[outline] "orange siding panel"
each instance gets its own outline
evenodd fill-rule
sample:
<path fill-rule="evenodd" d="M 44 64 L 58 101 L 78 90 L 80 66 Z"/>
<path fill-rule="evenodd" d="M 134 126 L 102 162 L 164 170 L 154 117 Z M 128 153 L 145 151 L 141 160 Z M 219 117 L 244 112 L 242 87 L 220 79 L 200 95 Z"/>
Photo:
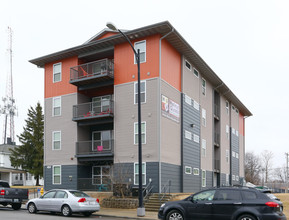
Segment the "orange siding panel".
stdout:
<path fill-rule="evenodd" d="M 98 40 L 106 38 L 114 35 L 119 34 L 117 33 L 109 32 L 107 33 L 102 36 L 96 39 Z"/>
<path fill-rule="evenodd" d="M 179 91 L 181 91 L 181 54 L 177 52 L 175 48 L 174 48 L 164 39 L 162 42 L 162 78 L 171 85 Z"/>
<path fill-rule="evenodd" d="M 245 136 L 245 120 L 243 115 L 241 114 L 239 114 L 239 133 L 243 136 Z"/>
<path fill-rule="evenodd" d="M 134 64 L 134 53 L 129 43 L 124 43 L 119 45 L 115 45 L 114 56 L 114 69 L 115 71 L 114 76 L 115 76 L 114 80 L 114 84 L 116 85 L 131 82 L 137 80 L 137 64 Z M 135 41 L 132 41 L 132 44 L 139 41 L 146 40 L 146 62 L 140 64 L 141 80 L 157 77 L 159 76 L 158 70 L 159 66 L 159 41 L 160 35 L 154 35 L 148 37 L 144 39 L 139 39 Z"/>
<path fill-rule="evenodd" d="M 47 98 L 64 95 L 67 94 L 76 93 L 77 91 L 77 87 L 69 83 L 70 77 L 70 67 L 77 66 L 78 64 L 78 58 L 76 57 L 72 57 L 70 58 L 51 63 L 45 64 L 45 95 L 44 93 L 45 98 Z M 59 63 L 60 61 L 62 64 L 62 72 L 61 81 L 59 82 L 54 83 L 53 80 L 53 64 Z"/>

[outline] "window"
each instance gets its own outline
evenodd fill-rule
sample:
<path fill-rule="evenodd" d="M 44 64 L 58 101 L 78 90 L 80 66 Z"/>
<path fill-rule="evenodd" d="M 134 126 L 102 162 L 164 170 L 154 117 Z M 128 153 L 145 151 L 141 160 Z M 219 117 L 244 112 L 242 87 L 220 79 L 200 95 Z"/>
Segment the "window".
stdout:
<path fill-rule="evenodd" d="M 235 200 L 239 201 L 242 200 L 240 193 L 240 191 L 234 190 L 219 190 L 216 200 Z"/>
<path fill-rule="evenodd" d="M 204 109 L 202 109 L 202 124 L 205 128 L 206 126 L 206 110 Z"/>
<path fill-rule="evenodd" d="M 105 96 L 95 97 L 92 98 L 92 108 L 91 106 L 90 112 L 92 115 L 95 114 L 106 113 L 110 113 L 112 109 L 111 108 L 111 96 L 109 95 Z"/>
<path fill-rule="evenodd" d="M 226 101 L 226 112 L 228 116 L 229 114 L 229 103 L 230 102 Z"/>
<path fill-rule="evenodd" d="M 195 175 L 199 175 L 199 168 L 194 168 L 193 171 L 194 176 Z"/>
<path fill-rule="evenodd" d="M 68 196 L 66 192 L 62 191 L 57 191 L 55 196 L 53 197 L 56 198 L 68 198 Z"/>
<path fill-rule="evenodd" d="M 201 192 L 199 193 L 194 195 L 193 197 L 193 201 L 195 202 L 202 201 L 210 201 L 214 199 L 214 196 L 216 191 L 214 190 L 207 190 L 203 192 Z"/>
<path fill-rule="evenodd" d="M 142 144 L 146 144 L 146 122 L 142 122 L 141 127 L 141 132 Z M 136 121 L 134 124 L 134 144 L 138 144 L 138 136 L 139 138 L 138 131 L 138 124 Z"/>
<path fill-rule="evenodd" d="M 195 100 L 194 103 L 194 108 L 199 111 L 199 105 Z"/>
<path fill-rule="evenodd" d="M 134 184 L 137 185 L 139 184 L 139 165 L 138 163 L 134 163 Z M 146 164 L 144 161 L 142 164 L 142 184 L 145 185 L 146 185 Z"/>
<path fill-rule="evenodd" d="M 239 133 L 237 129 L 236 132 L 236 136 L 239 136 Z"/>
<path fill-rule="evenodd" d="M 229 163 L 229 150 L 226 150 L 226 162 Z"/>
<path fill-rule="evenodd" d="M 61 114 L 61 97 L 54 97 L 53 100 L 53 116 L 60 116 Z"/>
<path fill-rule="evenodd" d="M 202 187 L 206 187 L 206 171 L 204 170 L 202 170 Z"/>
<path fill-rule="evenodd" d="M 239 176 L 236 176 L 236 181 L 239 181 Z"/>
<path fill-rule="evenodd" d="M 192 105 L 192 101 L 190 97 L 186 95 L 185 96 L 185 102 L 190 105 Z"/>
<path fill-rule="evenodd" d="M 190 71 L 191 69 L 191 65 L 186 59 L 185 61 L 185 65 Z"/>
<path fill-rule="evenodd" d="M 53 184 L 61 184 L 61 167 L 60 165 L 57 165 L 53 166 Z"/>
<path fill-rule="evenodd" d="M 229 139 L 229 127 L 230 126 L 226 125 L 226 134 L 228 141 Z"/>
<path fill-rule="evenodd" d="M 201 150 L 203 158 L 204 157 L 206 157 L 206 140 L 202 139 L 202 150 Z"/>
<path fill-rule="evenodd" d="M 203 77 L 202 79 L 202 94 L 205 95 L 206 95 L 206 81 Z"/>
<path fill-rule="evenodd" d="M 226 174 L 226 186 L 229 186 L 229 174 Z"/>
<path fill-rule="evenodd" d="M 235 130 L 236 129 L 232 128 L 232 133 L 235 134 Z"/>
<path fill-rule="evenodd" d="M 140 63 L 142 63 L 146 62 L 146 41 L 139 41 L 140 42 L 136 42 L 134 45 L 134 47 L 136 51 L 137 53 L 139 48 L 140 51 L 139 53 L 140 55 Z M 135 56 L 135 64 L 137 63 L 136 58 Z"/>
<path fill-rule="evenodd" d="M 236 151 L 236 155 L 235 155 L 238 160 L 239 156 L 239 155 Z"/>
<path fill-rule="evenodd" d="M 195 134 L 193 135 L 194 137 L 194 142 L 199 143 L 199 136 Z"/>
<path fill-rule="evenodd" d="M 92 183 L 93 185 L 110 184 L 110 166 L 93 166 L 92 169 Z"/>
<path fill-rule="evenodd" d="M 232 175 L 232 180 L 235 181 L 235 175 Z"/>
<path fill-rule="evenodd" d="M 54 64 L 53 67 L 53 82 L 60 82 L 61 80 L 61 63 L 56 63 L 58 64 Z"/>
<path fill-rule="evenodd" d="M 194 74 L 198 79 L 199 77 L 199 72 L 194 68 L 193 70 Z"/>
<path fill-rule="evenodd" d="M 192 140 L 192 133 L 188 131 L 185 130 L 185 138 L 191 140 Z"/>
<path fill-rule="evenodd" d="M 185 167 L 185 174 L 192 174 L 192 167 L 186 166 Z"/>
<path fill-rule="evenodd" d="M 251 191 L 242 191 L 242 193 L 243 199 L 248 200 L 256 200 L 257 198 L 257 197 L 256 193 L 255 193 Z"/>
<path fill-rule="evenodd" d="M 145 103 L 146 101 L 146 81 L 141 81 L 140 86 L 140 95 L 141 103 Z M 138 102 L 138 84 L 136 81 L 134 84 L 134 104 L 137 104 Z"/>
<path fill-rule="evenodd" d="M 61 148 L 61 131 L 54 131 L 53 134 L 53 150 L 60 150 Z"/>
<path fill-rule="evenodd" d="M 43 195 L 43 199 L 53 198 L 56 192 L 57 191 L 49 191 L 51 192 L 47 192 L 47 193 Z"/>
<path fill-rule="evenodd" d="M 232 110 L 235 110 L 235 106 L 233 104 L 232 106 Z"/>
<path fill-rule="evenodd" d="M 235 153 L 236 152 L 232 151 L 232 157 L 235 157 Z"/>
<path fill-rule="evenodd" d="M 107 151 L 111 150 L 111 149 L 112 131 L 108 130 L 104 131 L 97 131 L 92 133 L 92 139 L 93 143 L 92 148 L 93 151 L 101 151 L 105 150 Z"/>

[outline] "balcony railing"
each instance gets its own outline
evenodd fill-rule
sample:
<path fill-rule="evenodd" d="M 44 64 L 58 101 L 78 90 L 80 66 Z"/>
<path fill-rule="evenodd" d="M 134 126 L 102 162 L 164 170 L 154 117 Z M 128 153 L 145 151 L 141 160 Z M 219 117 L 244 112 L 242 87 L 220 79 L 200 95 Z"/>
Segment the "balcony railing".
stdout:
<path fill-rule="evenodd" d="M 220 171 L 220 160 L 214 160 L 214 170 L 218 172 Z"/>
<path fill-rule="evenodd" d="M 80 178 L 77 180 L 78 184 L 78 189 L 84 191 L 98 191 L 103 192 L 112 191 L 112 186 L 111 182 L 108 177 L 106 182 L 108 183 L 104 183 L 100 184 L 99 182 L 100 182 L 98 178 Z"/>
<path fill-rule="evenodd" d="M 219 121 L 220 113 L 220 106 L 216 104 L 214 104 L 214 115 L 215 119 L 218 119 Z"/>
<path fill-rule="evenodd" d="M 93 102 L 85 103 L 73 106 L 73 119 L 74 121 L 91 119 L 94 118 L 94 119 L 99 118 L 109 117 L 113 116 L 114 110 L 113 105 L 114 107 L 114 104 L 112 100 L 103 100 L 100 102 Z"/>
<path fill-rule="evenodd" d="M 100 156 L 104 155 L 111 154 L 113 153 L 114 145 L 114 140 L 112 139 L 110 139 L 108 140 L 87 141 L 84 141 L 76 142 L 76 155 L 79 156 Z"/>
<path fill-rule="evenodd" d="M 70 68 L 70 83 L 75 84 L 77 84 L 84 81 L 91 80 L 95 81 L 95 80 L 99 81 L 103 81 L 107 79 L 112 79 L 114 76 L 114 68 L 113 61 L 108 59 L 102 59 L 104 60 L 100 60 L 80 65 L 73 67 Z"/>
<path fill-rule="evenodd" d="M 214 144 L 215 146 L 219 146 L 220 144 L 220 134 L 215 132 L 214 135 Z"/>

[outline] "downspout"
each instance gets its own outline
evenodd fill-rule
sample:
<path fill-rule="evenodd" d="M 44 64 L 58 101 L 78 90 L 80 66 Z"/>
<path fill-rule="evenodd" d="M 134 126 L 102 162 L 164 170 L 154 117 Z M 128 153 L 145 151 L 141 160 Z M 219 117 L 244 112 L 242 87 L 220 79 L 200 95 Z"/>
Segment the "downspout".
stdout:
<path fill-rule="evenodd" d="M 161 55 L 161 43 L 163 39 L 167 37 L 167 36 L 173 32 L 174 32 L 174 28 L 172 28 L 172 30 L 168 33 L 164 35 L 164 36 L 160 38 L 159 43 L 159 74 L 158 91 L 158 113 L 159 121 L 158 125 L 159 137 L 159 193 L 161 193 L 161 94 L 161 81 L 162 77 L 161 70 L 161 60 L 162 62 Z"/>

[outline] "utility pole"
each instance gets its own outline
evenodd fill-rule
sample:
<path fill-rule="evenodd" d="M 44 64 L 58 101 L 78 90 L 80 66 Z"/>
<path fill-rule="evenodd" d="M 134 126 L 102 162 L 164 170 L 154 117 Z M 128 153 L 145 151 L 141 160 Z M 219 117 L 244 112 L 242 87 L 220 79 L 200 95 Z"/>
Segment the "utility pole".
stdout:
<path fill-rule="evenodd" d="M 288 181 L 289 180 L 288 177 L 288 171 L 289 171 L 288 167 L 288 163 L 289 153 L 287 153 L 289 152 L 285 153 L 286 157 L 286 182 L 285 180 L 286 184 L 286 187 L 285 192 L 288 193 L 289 184 Z"/>

